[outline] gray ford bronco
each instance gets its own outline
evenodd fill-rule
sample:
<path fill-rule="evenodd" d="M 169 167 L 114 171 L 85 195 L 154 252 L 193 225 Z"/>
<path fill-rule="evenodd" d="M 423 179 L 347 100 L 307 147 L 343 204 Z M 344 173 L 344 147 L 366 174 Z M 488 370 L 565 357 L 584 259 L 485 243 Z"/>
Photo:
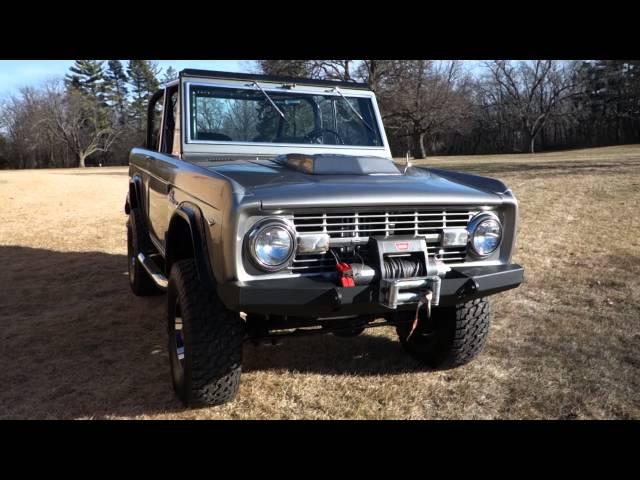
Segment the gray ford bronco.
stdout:
<path fill-rule="evenodd" d="M 465 364 L 480 352 L 489 332 L 489 295 L 517 287 L 523 280 L 523 267 L 510 262 L 516 238 L 517 202 L 511 190 L 498 180 L 438 169 L 394 164 L 375 97 L 365 84 L 192 70 L 186 70 L 150 98 L 146 147 L 130 151 L 129 190 L 126 201 L 129 279 L 134 294 L 142 296 L 166 292 L 169 357 L 174 389 L 185 405 L 218 405 L 232 400 L 238 391 L 244 341 L 271 342 L 280 337 L 322 333 L 353 337 L 374 326 L 394 326 L 404 350 L 430 368 L 451 368 Z"/>

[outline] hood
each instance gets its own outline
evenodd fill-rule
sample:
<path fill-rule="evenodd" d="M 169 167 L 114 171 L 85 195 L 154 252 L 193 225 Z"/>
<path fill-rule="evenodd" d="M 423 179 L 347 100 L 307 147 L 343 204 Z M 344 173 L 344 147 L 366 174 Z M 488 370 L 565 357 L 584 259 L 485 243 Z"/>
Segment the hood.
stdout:
<path fill-rule="evenodd" d="M 234 193 L 260 200 L 264 209 L 329 207 L 336 206 L 399 206 L 432 204 L 437 205 L 493 205 L 501 203 L 503 196 L 489 188 L 480 187 L 477 181 L 471 182 L 451 179 L 443 170 L 437 174 L 421 167 L 400 168 L 397 173 L 360 173 L 320 174 L 308 173 L 279 159 L 267 160 L 236 159 L 228 161 L 200 161 L 198 165 L 225 177 L 231 182 Z"/>

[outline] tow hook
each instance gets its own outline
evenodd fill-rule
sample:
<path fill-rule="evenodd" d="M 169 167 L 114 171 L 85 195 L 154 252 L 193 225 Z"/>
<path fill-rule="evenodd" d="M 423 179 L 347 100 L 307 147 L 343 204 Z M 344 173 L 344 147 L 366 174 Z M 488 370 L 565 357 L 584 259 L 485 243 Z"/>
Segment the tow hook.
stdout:
<path fill-rule="evenodd" d="M 424 305 L 426 308 L 426 317 L 428 321 L 431 315 L 431 305 L 433 297 L 433 293 L 431 290 L 427 290 L 424 295 L 420 300 L 417 306 L 414 320 L 412 326 L 411 330 L 407 337 L 407 341 L 412 335 L 418 326 L 419 320 L 419 314 L 420 308 Z"/>

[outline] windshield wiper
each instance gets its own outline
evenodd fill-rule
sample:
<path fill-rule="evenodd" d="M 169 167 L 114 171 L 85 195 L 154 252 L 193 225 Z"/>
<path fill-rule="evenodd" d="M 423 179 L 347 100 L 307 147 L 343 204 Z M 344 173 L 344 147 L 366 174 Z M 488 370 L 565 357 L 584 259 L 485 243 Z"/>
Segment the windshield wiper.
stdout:
<path fill-rule="evenodd" d="M 284 114 L 267 93 L 258 83 L 254 81 L 253 84 L 256 88 L 260 90 L 261 92 L 266 98 L 270 103 L 272 106 L 282 118 L 283 120 L 287 121 L 286 117 Z"/>
<path fill-rule="evenodd" d="M 342 93 L 338 87 L 335 87 L 334 90 L 335 91 L 343 98 L 349 107 L 352 111 L 357 117 L 371 132 L 375 134 L 376 133 L 372 126 L 369 125 L 369 124 L 355 108 L 351 103 Z"/>

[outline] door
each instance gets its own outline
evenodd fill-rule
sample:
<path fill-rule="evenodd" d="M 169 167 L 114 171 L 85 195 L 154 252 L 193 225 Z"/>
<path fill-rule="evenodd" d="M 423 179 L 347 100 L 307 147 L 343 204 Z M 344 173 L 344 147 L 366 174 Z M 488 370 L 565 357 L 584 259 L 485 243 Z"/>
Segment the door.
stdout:
<path fill-rule="evenodd" d="M 147 201 L 148 209 L 149 231 L 156 246 L 164 249 L 164 241 L 170 214 L 170 206 L 168 198 L 169 190 L 168 173 L 168 164 L 162 161 L 162 155 L 158 154 L 162 147 L 165 127 L 164 110 L 164 102 L 168 95 L 164 91 L 162 95 L 155 94 L 150 101 L 148 125 L 149 133 L 147 143 L 148 153 L 146 157 L 147 169 L 147 176 L 146 180 L 148 196 Z"/>

